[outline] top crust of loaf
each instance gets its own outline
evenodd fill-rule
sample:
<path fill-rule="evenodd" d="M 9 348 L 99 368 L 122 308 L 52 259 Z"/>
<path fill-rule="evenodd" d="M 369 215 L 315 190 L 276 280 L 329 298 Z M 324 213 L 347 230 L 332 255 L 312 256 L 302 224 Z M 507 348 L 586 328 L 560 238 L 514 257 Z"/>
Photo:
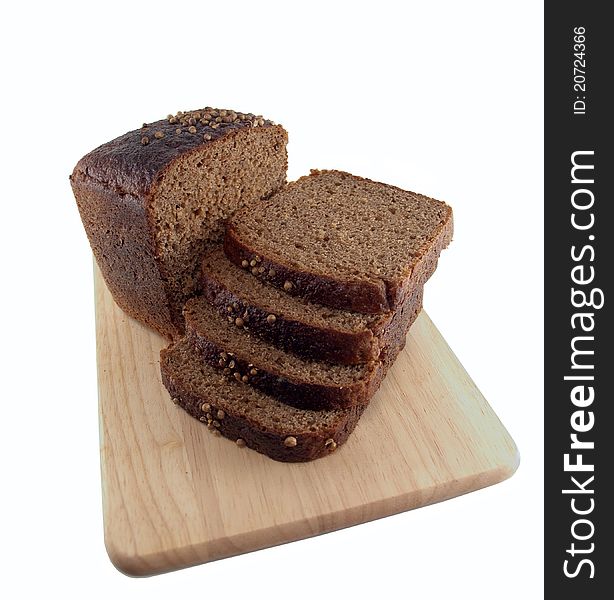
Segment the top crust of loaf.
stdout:
<path fill-rule="evenodd" d="M 258 127 L 275 127 L 286 134 L 281 126 L 251 114 L 245 114 L 245 119 L 236 122 L 216 124 L 216 128 L 203 124 L 194 117 L 188 117 L 195 121 L 195 125 L 182 125 L 178 119 L 185 115 L 203 114 L 208 110 L 215 110 L 207 108 L 143 125 L 140 129 L 131 131 L 98 147 L 83 157 L 77 164 L 70 179 L 77 180 L 86 178 L 97 182 L 104 187 L 111 187 L 116 193 L 143 196 L 148 192 L 166 166 L 180 156 L 230 135 L 240 129 L 252 127 L 255 119 Z M 244 114 L 222 109 L 224 113 Z M 195 129 L 194 133 L 190 132 L 190 127 Z"/>
<path fill-rule="evenodd" d="M 441 201 L 338 171 L 313 171 L 310 175 L 301 178 L 250 210 L 239 211 L 228 221 L 224 246 L 226 256 L 237 265 L 245 265 L 257 260 L 259 268 L 253 274 L 290 293 L 330 307 L 370 314 L 377 314 L 395 310 L 416 287 L 422 286 L 435 270 L 439 255 L 452 239 L 453 227 L 452 209 Z"/>

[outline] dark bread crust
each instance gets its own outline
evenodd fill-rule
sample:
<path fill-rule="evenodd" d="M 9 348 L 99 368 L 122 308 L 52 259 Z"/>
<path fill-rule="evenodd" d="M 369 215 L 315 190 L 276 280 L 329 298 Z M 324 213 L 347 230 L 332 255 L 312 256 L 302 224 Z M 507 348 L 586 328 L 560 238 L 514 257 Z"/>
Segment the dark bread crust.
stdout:
<path fill-rule="evenodd" d="M 231 261 L 239 266 L 246 260 L 249 262 L 257 257 L 259 266 L 264 267 L 263 273 L 254 275 L 289 293 L 329 307 L 368 314 L 379 314 L 393 311 L 401 305 L 411 290 L 424 284 L 436 269 L 438 257 L 443 249 L 451 242 L 453 233 L 453 222 L 452 209 L 446 205 L 447 219 L 436 228 L 431 244 L 418 259 L 414 267 L 407 267 L 402 277 L 392 280 L 366 277 L 350 280 L 303 270 L 291 264 L 284 264 L 261 252 L 257 253 L 243 240 L 235 224 L 241 219 L 241 211 L 237 212 L 234 217 L 227 222 L 224 244 L 224 252 Z M 351 175 L 355 179 L 373 183 L 371 180 Z M 398 188 L 384 184 L 377 184 L 396 190 L 403 191 Z M 283 287 L 288 281 L 293 286 L 289 290 Z M 312 170 L 312 176 L 326 171 Z M 287 187 L 296 186 L 299 182 L 290 182 Z"/>
<path fill-rule="evenodd" d="M 284 462 L 303 462 L 322 457 L 332 452 L 347 440 L 367 405 L 357 404 L 347 409 L 339 411 L 340 416 L 334 428 L 324 431 L 310 432 L 300 432 L 297 438 L 297 446 L 288 448 L 284 444 L 286 433 L 265 431 L 255 425 L 248 419 L 227 410 L 225 416 L 219 423 L 219 429 L 212 425 L 207 425 L 211 431 L 219 431 L 222 436 L 235 441 L 240 438 L 245 441 L 247 446 L 276 460 Z M 168 357 L 174 346 L 161 350 L 161 374 L 163 382 L 174 402 L 196 419 L 203 420 L 202 404 L 207 401 L 211 406 L 210 410 L 213 414 L 220 408 L 216 403 L 217 398 L 204 398 L 190 391 L 190 385 L 174 374 L 168 363 Z M 407 331 L 421 310 L 421 291 L 420 302 L 406 305 L 406 310 L 401 312 L 399 324 L 389 336 L 390 346 L 383 355 L 381 374 L 383 378 L 405 345 Z M 242 385 L 237 382 L 229 381 L 227 385 Z M 330 440 L 334 440 L 335 444 L 330 444 Z M 194 347 L 194 352 L 200 351 Z"/>
<path fill-rule="evenodd" d="M 345 442 L 355 427 L 366 406 L 357 405 L 343 411 L 339 411 L 339 416 L 334 426 L 318 431 L 304 431 L 296 435 L 297 445 L 289 448 L 284 444 L 287 434 L 260 428 L 244 415 L 234 414 L 225 408 L 225 417 L 219 421 L 219 427 L 210 427 L 210 431 L 219 431 L 221 435 L 233 441 L 240 439 L 245 440 L 246 446 L 275 460 L 283 462 L 305 462 L 328 455 Z M 162 381 L 174 402 L 199 421 L 205 415 L 201 409 L 203 403 L 209 403 L 214 414 L 220 407 L 215 397 L 208 398 L 202 397 L 190 391 L 190 386 L 171 370 L 167 358 L 172 351 L 173 345 L 161 351 L 161 371 Z M 332 445 L 329 440 L 335 440 Z M 232 381 L 227 385 L 233 385 Z"/>
<path fill-rule="evenodd" d="M 363 363 L 378 359 L 380 351 L 378 341 L 371 330 L 356 332 L 348 332 L 335 329 L 324 329 L 298 321 L 292 320 L 277 316 L 275 323 L 269 323 L 267 319 L 269 311 L 257 306 L 246 303 L 241 297 L 228 289 L 208 272 L 202 271 L 201 294 L 223 314 L 227 306 L 237 305 L 237 314 L 247 314 L 250 330 L 267 340 L 276 344 L 283 350 L 290 351 L 307 358 L 318 359 L 347 365 Z"/>
<path fill-rule="evenodd" d="M 249 378 L 247 383 L 287 404 L 301 409 L 324 410 L 348 408 L 357 404 L 366 404 L 379 386 L 382 378 L 382 364 L 378 362 L 374 363 L 369 378 L 358 381 L 352 385 L 341 387 L 325 382 L 317 384 L 288 379 L 275 370 L 275 365 L 267 365 L 266 368 L 259 362 L 254 363 L 249 360 L 243 360 L 233 354 L 232 359 L 236 364 L 233 373 L 227 374 L 230 379 L 235 371 Z M 229 350 L 217 345 L 190 327 L 190 323 L 186 320 L 186 335 L 201 355 L 204 361 L 217 368 L 223 369 L 219 364 L 220 354 Z M 250 375 L 250 370 L 256 366 L 258 372 L 254 375 Z"/>
<path fill-rule="evenodd" d="M 203 265 L 201 276 L 201 293 L 222 315 L 227 315 L 227 306 L 236 307 L 233 313 L 237 316 L 247 316 L 250 331 L 285 350 L 306 358 L 346 365 L 360 364 L 379 360 L 382 349 L 390 344 L 395 332 L 391 325 L 395 315 L 394 311 L 375 321 L 369 329 L 357 331 L 345 331 L 331 327 L 323 328 L 305 321 L 295 320 L 277 314 L 275 322 L 271 323 L 267 320 L 270 310 L 248 303 L 238 294 L 228 289 Z M 422 287 L 418 286 L 414 291 L 418 294 L 422 302 Z"/>
<path fill-rule="evenodd" d="M 169 339 L 178 337 L 183 331 L 182 316 L 166 284 L 167 279 L 156 248 L 154 221 L 151 208 L 152 197 L 161 178 L 174 161 L 189 154 L 249 127 L 245 122 L 224 124 L 220 129 L 210 130 L 211 140 L 205 141 L 202 135 L 175 135 L 176 125 L 162 119 L 141 129 L 129 132 L 97 148 L 85 156 L 77 163 L 70 180 L 87 236 L 106 283 L 116 303 L 127 313 Z M 287 135 L 281 126 L 266 121 L 264 127 L 277 128 L 287 139 Z M 148 136 L 151 142 L 146 145 L 140 144 L 142 136 Z M 153 137 L 156 130 L 165 134 L 161 140 Z"/>
<path fill-rule="evenodd" d="M 423 290 L 422 288 L 417 292 L 419 301 L 411 302 L 406 302 L 400 310 L 401 314 L 398 318 L 398 325 L 387 334 L 387 345 L 383 348 L 380 356 L 380 360 L 384 367 L 384 376 L 397 358 L 400 352 L 404 349 L 408 332 L 422 310 Z"/>
<path fill-rule="evenodd" d="M 212 139 L 205 141 L 202 135 L 184 133 L 178 136 L 174 133 L 178 127 L 186 129 L 163 119 L 126 133 L 98 147 L 83 157 L 77 164 L 70 179 L 88 178 L 104 187 L 111 189 L 120 195 L 129 194 L 146 200 L 152 188 L 159 180 L 162 173 L 170 163 L 190 152 L 215 143 L 219 139 L 227 137 L 242 129 L 251 128 L 246 122 L 224 124 L 217 129 L 206 128 Z M 285 133 L 282 127 L 267 120 L 264 126 L 277 128 Z M 155 139 L 153 134 L 158 131 L 165 135 L 162 139 Z M 145 145 L 140 142 L 143 136 L 147 136 L 151 141 Z"/>
<path fill-rule="evenodd" d="M 191 316 L 189 310 L 185 310 L 186 336 L 197 349 L 205 362 L 218 369 L 226 368 L 228 363 L 220 364 L 221 353 L 232 353 L 232 359 L 235 365 L 228 377 L 233 377 L 235 373 L 247 377 L 249 384 L 287 404 L 298 408 L 315 410 L 347 408 L 359 404 L 367 404 L 378 389 L 388 369 L 404 346 L 406 333 L 422 308 L 422 288 L 419 288 L 393 316 L 385 336 L 386 344 L 382 349 L 379 359 L 368 364 L 368 374 L 350 385 L 339 386 L 330 381 L 315 383 L 303 381 L 298 378 L 290 379 L 286 376 L 273 364 L 266 363 L 256 356 L 242 359 L 234 348 L 221 347 L 207 337 L 207 331 L 199 327 Z M 257 370 L 256 374 L 249 373 L 253 367 Z"/>
<path fill-rule="evenodd" d="M 156 252 L 146 207 L 141 198 L 128 194 L 121 195 L 88 179 L 76 179 L 71 180 L 84 227 L 95 258 L 115 302 L 130 316 L 142 322 L 167 338 L 172 338 L 180 333 L 171 316 L 169 300 L 156 261 Z"/>
<path fill-rule="evenodd" d="M 254 275 L 266 282 L 291 294 L 303 297 L 313 302 L 335 308 L 368 314 L 377 314 L 390 312 L 384 282 L 374 280 L 348 281 L 338 280 L 324 275 L 300 271 L 292 267 L 273 260 L 262 253 L 257 254 L 242 241 L 232 222 L 228 221 L 224 241 L 224 251 L 227 257 L 239 267 L 245 259 L 249 262 L 257 256 L 261 259 L 258 264 L 266 269 L 262 275 Z M 283 287 L 287 281 L 292 282 L 292 287 L 289 291 Z M 273 277 L 267 274 L 272 270 L 276 273 Z"/>

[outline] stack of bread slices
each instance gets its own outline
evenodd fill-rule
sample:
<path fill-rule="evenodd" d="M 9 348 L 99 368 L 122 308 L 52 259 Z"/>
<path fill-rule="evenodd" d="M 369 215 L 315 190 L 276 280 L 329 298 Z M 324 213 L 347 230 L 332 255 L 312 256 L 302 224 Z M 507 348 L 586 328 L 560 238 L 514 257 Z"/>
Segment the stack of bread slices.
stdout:
<path fill-rule="evenodd" d="M 406 334 L 422 308 L 423 285 L 435 270 L 440 252 L 452 239 L 452 211 L 441 201 L 338 171 L 317 171 L 286 185 L 286 134 L 282 127 L 253 114 L 210 108 L 177 114 L 117 138 L 86 155 L 75 168 L 71 181 L 88 237 L 110 291 L 125 311 L 173 340 L 161 353 L 161 378 L 174 401 L 216 434 L 281 461 L 306 461 L 330 454 L 346 441 L 405 343 Z"/>

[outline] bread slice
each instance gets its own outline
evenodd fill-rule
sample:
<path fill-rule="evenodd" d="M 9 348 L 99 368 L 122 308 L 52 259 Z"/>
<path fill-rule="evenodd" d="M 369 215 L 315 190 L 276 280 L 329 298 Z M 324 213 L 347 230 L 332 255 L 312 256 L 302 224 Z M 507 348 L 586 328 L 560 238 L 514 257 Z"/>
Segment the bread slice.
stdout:
<path fill-rule="evenodd" d="M 202 265 L 201 294 L 224 315 L 242 319 L 249 322 L 248 326 L 250 331 L 286 350 L 304 357 L 347 365 L 357 364 L 379 360 L 383 349 L 390 345 L 397 332 L 402 330 L 404 326 L 399 324 L 403 311 L 390 312 L 384 315 L 368 315 L 330 308 L 310 302 L 298 296 L 291 296 L 259 279 L 250 275 L 246 270 L 231 263 L 219 248 L 205 255 Z M 422 299 L 422 288 L 418 287 L 414 292 Z"/>
<path fill-rule="evenodd" d="M 222 371 L 225 375 L 254 386 L 286 403 L 299 408 L 316 410 L 348 407 L 358 404 L 366 404 L 377 390 L 388 366 L 401 348 L 394 347 L 385 362 L 377 360 L 361 365 L 347 366 L 334 364 L 322 361 L 305 359 L 282 350 L 273 344 L 254 335 L 249 331 L 249 322 L 244 322 L 241 317 L 223 316 L 203 297 L 189 300 L 184 309 L 186 335 L 198 349 L 206 362 Z M 414 317 L 420 309 L 420 299 L 416 297 L 409 309 Z"/>
<path fill-rule="evenodd" d="M 251 114 L 207 107 L 201 110 L 178 113 L 125 134 L 93 150 L 78 162 L 70 179 L 82 220 L 95 257 L 115 301 L 127 313 L 168 337 L 178 336 L 184 330 L 181 311 L 186 299 L 194 293 L 201 258 L 210 246 L 222 242 L 225 219 L 235 211 L 270 195 L 285 185 L 287 162 L 287 132 L 280 126 Z"/>
<path fill-rule="evenodd" d="M 453 229 L 452 210 L 445 203 L 411 192 L 338 171 L 312 171 L 311 175 L 300 178 L 267 200 L 250 209 L 237 212 L 228 222 L 224 246 L 228 258 L 254 275 L 287 292 L 338 309 L 374 314 L 395 310 L 415 287 L 422 286 L 435 270 L 440 252 L 451 241 Z"/>
<path fill-rule="evenodd" d="M 235 441 L 238 446 L 245 445 L 278 461 L 291 462 L 309 461 L 329 454 L 346 441 L 364 409 L 360 404 L 347 409 L 318 411 L 302 410 L 283 403 L 251 386 L 225 377 L 222 373 L 205 362 L 186 337 L 161 352 L 161 370 L 162 380 L 174 402 L 183 408 L 191 415 L 206 424 L 212 432 Z"/>

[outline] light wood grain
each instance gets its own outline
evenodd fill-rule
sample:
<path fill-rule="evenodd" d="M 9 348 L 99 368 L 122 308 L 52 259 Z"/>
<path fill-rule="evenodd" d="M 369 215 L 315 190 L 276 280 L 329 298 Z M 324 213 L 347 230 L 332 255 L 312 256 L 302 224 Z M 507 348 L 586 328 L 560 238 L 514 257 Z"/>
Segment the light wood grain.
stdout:
<path fill-rule="evenodd" d="M 347 443 L 331 456 L 306 464 L 283 464 L 210 434 L 202 424 L 174 405 L 160 382 L 159 351 L 165 344 L 164 339 L 130 319 L 115 305 L 99 273 L 95 268 L 101 459 L 105 540 L 109 556 L 118 569 L 130 575 L 149 575 L 190 566 L 323 533 L 447 499 L 502 481 L 513 474 L 519 462 L 514 442 L 423 310 L 412 328 L 406 346 Z"/>

